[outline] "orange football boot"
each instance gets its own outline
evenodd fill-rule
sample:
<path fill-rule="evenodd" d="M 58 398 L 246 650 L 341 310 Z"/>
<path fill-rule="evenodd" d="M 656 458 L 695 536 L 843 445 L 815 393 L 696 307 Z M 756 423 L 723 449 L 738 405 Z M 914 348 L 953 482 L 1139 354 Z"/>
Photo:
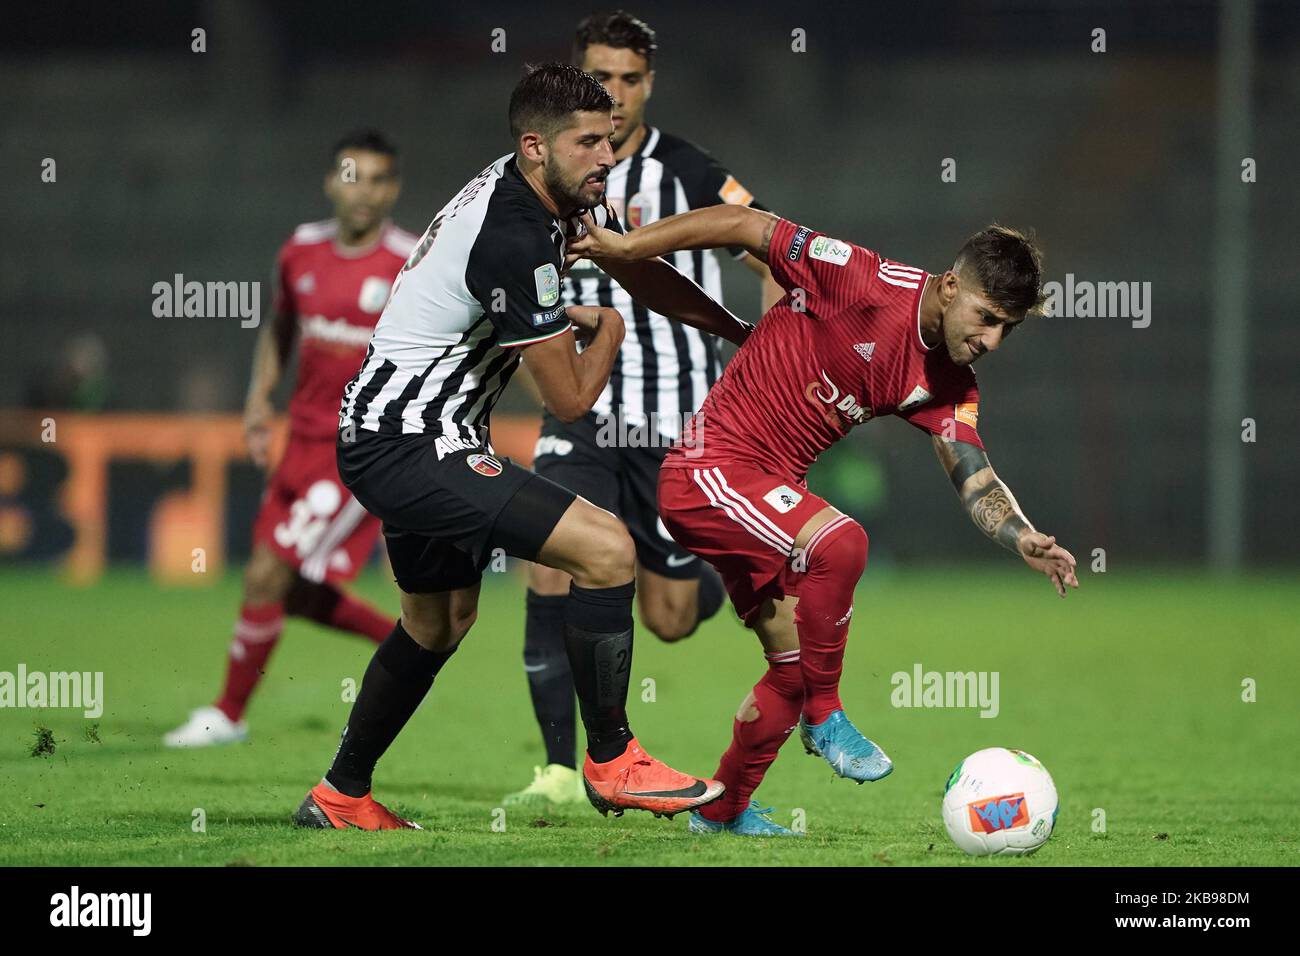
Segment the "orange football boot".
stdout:
<path fill-rule="evenodd" d="M 726 789 L 721 782 L 710 779 L 701 779 L 677 771 L 647 754 L 633 737 L 623 755 L 605 763 L 594 763 L 589 754 L 582 769 L 586 791 L 591 804 L 605 816 L 611 810 L 619 817 L 628 809 L 648 810 L 656 816 L 671 817 L 677 813 L 698 808 L 719 798 Z"/>
<path fill-rule="evenodd" d="M 353 797 L 340 793 L 322 781 L 310 791 L 293 817 L 293 822 L 299 827 L 345 829 L 349 827 L 370 831 L 404 829 L 422 829 L 418 824 L 400 818 L 379 803 L 368 793 L 361 797 Z"/>

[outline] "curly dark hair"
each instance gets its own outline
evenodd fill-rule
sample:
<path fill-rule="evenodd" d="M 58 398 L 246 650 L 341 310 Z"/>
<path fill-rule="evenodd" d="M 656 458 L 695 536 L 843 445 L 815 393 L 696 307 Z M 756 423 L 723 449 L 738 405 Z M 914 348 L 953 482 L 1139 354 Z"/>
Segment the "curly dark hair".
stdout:
<path fill-rule="evenodd" d="M 953 272 L 973 275 L 990 302 L 1012 315 L 1039 313 L 1046 297 L 1042 287 L 1042 254 L 1033 234 L 995 223 L 968 238 L 958 253 L 953 266 Z"/>

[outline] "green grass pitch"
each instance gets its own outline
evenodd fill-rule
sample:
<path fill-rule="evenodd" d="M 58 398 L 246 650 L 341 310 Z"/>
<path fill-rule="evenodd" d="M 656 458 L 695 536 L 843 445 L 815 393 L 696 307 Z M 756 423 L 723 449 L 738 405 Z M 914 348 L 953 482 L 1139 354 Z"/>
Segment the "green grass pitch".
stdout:
<path fill-rule="evenodd" d="M 891 778 L 857 787 L 789 740 L 758 794 L 784 824 L 800 809 L 808 835 L 799 841 L 690 836 L 683 816 L 668 822 L 642 814 L 603 818 L 586 806 L 540 815 L 494 813 L 504 793 L 525 784 L 542 756 L 521 667 L 523 584 L 515 572 L 486 576 L 478 625 L 377 771 L 375 794 L 428 831 L 377 834 L 296 830 L 288 816 L 328 765 L 348 710 L 341 686 L 363 674 L 371 645 L 291 621 L 249 715 L 252 738 L 247 745 L 192 752 L 165 752 L 158 737 L 216 694 L 238 599 L 237 575 L 205 588 L 161 591 L 143 573 L 116 571 L 92 588 L 71 590 L 46 573 L 0 572 L 0 669 L 104 671 L 106 707 L 97 722 L 71 711 L 0 708 L 0 865 L 1012 865 L 1297 865 L 1300 861 L 1296 809 L 1300 783 L 1300 662 L 1295 613 L 1300 592 L 1293 574 L 1254 575 L 1228 585 L 1185 572 L 1090 574 L 1066 602 L 1021 567 L 991 560 L 987 567 L 897 571 L 870 567 L 857 596 L 843 688 L 847 712 L 896 762 Z M 634 730 L 653 753 L 683 769 L 710 774 L 729 738 L 732 714 L 764 666 L 755 641 L 726 610 L 686 642 L 669 647 L 644 634 L 637 641 L 630 708 Z M 1019 860 L 966 858 L 947 839 L 938 813 L 945 778 L 963 755 L 992 744 L 1018 747 L 1039 756 L 1053 774 L 1062 800 L 1056 834 L 1036 856 Z M 990 720 L 973 709 L 904 709 L 891 706 L 891 675 L 919 663 L 928 671 L 998 671 L 1001 712 Z M 357 589 L 387 607 L 396 606 L 391 584 L 370 571 Z M 40 727 L 53 731 L 54 753 L 30 755 Z M 1242 701 L 1245 679 L 1256 682 L 1256 702 Z M 204 814 L 207 832 L 194 832 L 195 810 Z M 646 678 L 653 679 L 654 701 L 642 700 Z"/>

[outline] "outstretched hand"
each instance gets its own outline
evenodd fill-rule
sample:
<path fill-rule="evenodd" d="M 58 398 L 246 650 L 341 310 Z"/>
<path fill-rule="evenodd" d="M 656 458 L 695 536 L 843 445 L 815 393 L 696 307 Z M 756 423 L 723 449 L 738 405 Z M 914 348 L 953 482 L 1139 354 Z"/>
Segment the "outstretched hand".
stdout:
<path fill-rule="evenodd" d="M 578 235 L 566 244 L 566 255 L 575 255 L 582 258 L 605 259 L 624 261 L 631 259 L 628 240 L 626 236 L 597 225 L 590 213 L 584 213 L 579 220 L 580 229 Z"/>
<path fill-rule="evenodd" d="M 1060 596 L 1065 598 L 1067 586 L 1077 589 L 1079 585 L 1075 572 L 1076 560 L 1071 553 L 1056 543 L 1055 537 L 1036 531 L 1024 530 L 1017 541 L 1019 551 L 1025 562 L 1034 570 L 1044 574 L 1051 580 Z"/>

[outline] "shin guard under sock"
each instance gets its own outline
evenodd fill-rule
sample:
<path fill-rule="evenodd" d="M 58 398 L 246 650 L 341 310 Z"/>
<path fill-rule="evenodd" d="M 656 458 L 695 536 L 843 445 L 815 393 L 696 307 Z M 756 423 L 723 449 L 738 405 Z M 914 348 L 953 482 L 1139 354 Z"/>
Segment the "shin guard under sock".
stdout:
<path fill-rule="evenodd" d="M 456 649 L 439 652 L 426 650 L 411 638 L 399 620 L 388 637 L 377 649 L 368 666 L 333 763 L 326 776 L 327 781 L 342 794 L 355 797 L 362 796 L 369 791 L 375 765 L 413 714 L 429 690 L 437 673 Z"/>
<path fill-rule="evenodd" d="M 610 588 L 583 588 L 573 583 L 565 611 L 565 643 L 587 737 L 589 754 L 594 762 L 607 762 L 622 754 L 632 738 L 625 709 L 629 682 L 633 639 L 632 604 L 635 584 L 630 583 Z"/>
<path fill-rule="evenodd" d="M 565 610 L 569 595 L 541 595 L 529 590 L 526 599 L 526 617 L 524 651 L 524 668 L 535 716 L 544 739 L 547 764 L 558 764 L 572 768 L 576 768 L 576 709 L 573 678 L 565 643 Z"/>

